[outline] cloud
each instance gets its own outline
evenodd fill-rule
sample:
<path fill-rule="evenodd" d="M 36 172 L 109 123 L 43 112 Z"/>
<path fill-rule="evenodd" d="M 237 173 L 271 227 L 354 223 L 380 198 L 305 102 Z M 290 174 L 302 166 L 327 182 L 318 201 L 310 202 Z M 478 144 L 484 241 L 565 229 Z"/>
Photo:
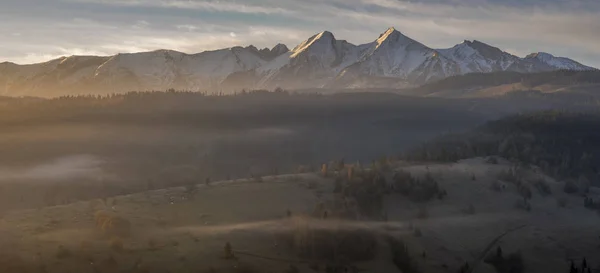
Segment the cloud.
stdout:
<path fill-rule="evenodd" d="M 146 28 L 151 25 L 150 24 L 150 23 L 144 20 L 140 20 L 136 22 L 132 27 L 138 29 Z"/>
<path fill-rule="evenodd" d="M 186 30 L 192 32 L 190 31 L 194 31 L 198 29 L 198 27 L 193 25 L 177 25 L 176 27 L 177 29 Z"/>
<path fill-rule="evenodd" d="M 260 5 L 256 3 L 250 5 L 232 1 L 219 1 L 187 0 L 149 0 L 145 1 L 129 0 L 66 0 L 70 2 L 83 4 L 88 3 L 136 7 L 155 7 L 189 9 L 219 12 L 252 13 L 250 14 L 293 14 L 294 11 L 271 5 Z"/>
<path fill-rule="evenodd" d="M 466 39 L 477 39 L 521 55 L 536 51 L 543 51 L 575 58 L 586 64 L 600 66 L 600 49 L 596 45 L 600 43 L 600 2 L 593 0 L 416 0 L 409 1 L 395 0 L 224 0 L 217 1 L 202 0 L 9 0 L 0 4 L 0 15 L 3 19 L 0 33 L 20 33 L 5 37 L 0 47 L 0 60 L 31 62 L 70 52 L 87 52 L 108 55 L 123 51 L 135 51 L 167 48 L 191 53 L 238 45 L 253 44 L 258 47 L 269 47 L 282 41 L 292 47 L 313 34 L 325 30 L 330 30 L 339 38 L 355 43 L 370 42 L 388 27 L 393 26 L 407 35 L 432 47 L 449 47 Z"/>

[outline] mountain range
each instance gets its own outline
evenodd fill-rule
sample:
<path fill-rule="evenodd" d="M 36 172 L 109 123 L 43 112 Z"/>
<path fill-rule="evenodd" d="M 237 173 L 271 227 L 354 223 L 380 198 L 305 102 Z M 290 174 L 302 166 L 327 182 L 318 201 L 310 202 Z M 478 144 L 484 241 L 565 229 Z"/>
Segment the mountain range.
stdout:
<path fill-rule="evenodd" d="M 148 52 L 118 54 L 113 56 L 77 56 L 63 57 L 42 63 L 23 65 L 6 62 L 0 64 L 0 95 L 19 96 L 42 96 L 46 97 L 77 94 L 103 94 L 133 91 L 177 89 L 184 90 L 214 92 L 233 92 L 243 89 L 272 88 L 281 87 L 287 89 L 320 88 L 362 88 L 375 87 L 398 88 L 412 87 L 453 76 L 471 73 L 487 73 L 505 71 L 528 73 L 558 70 L 596 70 L 573 60 L 541 52 L 531 54 L 521 58 L 479 41 L 467 41 L 447 49 L 434 49 L 410 38 L 393 28 L 389 28 L 371 43 L 355 45 L 344 40 L 337 40 L 331 32 L 326 31 L 316 34 L 290 50 L 286 45 L 279 44 L 272 48 L 258 49 L 254 46 L 236 47 L 190 54 L 169 50 L 159 50 Z"/>

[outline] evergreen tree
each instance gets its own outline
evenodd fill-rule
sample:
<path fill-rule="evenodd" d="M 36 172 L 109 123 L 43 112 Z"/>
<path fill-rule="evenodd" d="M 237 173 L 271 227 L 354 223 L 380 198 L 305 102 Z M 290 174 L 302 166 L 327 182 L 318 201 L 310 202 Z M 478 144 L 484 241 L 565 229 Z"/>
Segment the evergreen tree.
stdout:
<path fill-rule="evenodd" d="M 499 260 L 503 259 L 503 252 L 500 246 L 497 248 L 496 255 L 497 259 L 501 259 Z"/>
<path fill-rule="evenodd" d="M 578 273 L 578 271 L 573 261 L 571 261 L 571 264 L 569 273 Z"/>
<path fill-rule="evenodd" d="M 225 255 L 225 259 L 234 259 L 235 257 L 232 248 L 231 244 L 228 241 L 225 245 L 224 250 Z"/>

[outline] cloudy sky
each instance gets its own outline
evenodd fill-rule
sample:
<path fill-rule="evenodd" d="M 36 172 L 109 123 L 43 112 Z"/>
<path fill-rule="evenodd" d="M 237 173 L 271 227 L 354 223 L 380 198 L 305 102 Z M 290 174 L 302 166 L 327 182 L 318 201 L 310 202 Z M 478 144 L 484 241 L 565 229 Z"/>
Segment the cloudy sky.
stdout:
<path fill-rule="evenodd" d="M 332 31 L 338 38 L 357 44 L 371 41 L 391 25 L 408 36 L 434 48 L 450 47 L 465 40 L 480 40 L 520 56 L 540 51 L 573 58 L 585 64 L 600 67 L 600 0 L 594 0 L 213 0 L 0 0 L 0 62 L 33 63 L 67 55 L 109 55 L 121 52 L 134 52 L 166 48 L 191 53 L 237 45 L 254 45 L 258 47 L 271 47 L 280 42 L 292 47 L 314 34 L 326 30 Z"/>

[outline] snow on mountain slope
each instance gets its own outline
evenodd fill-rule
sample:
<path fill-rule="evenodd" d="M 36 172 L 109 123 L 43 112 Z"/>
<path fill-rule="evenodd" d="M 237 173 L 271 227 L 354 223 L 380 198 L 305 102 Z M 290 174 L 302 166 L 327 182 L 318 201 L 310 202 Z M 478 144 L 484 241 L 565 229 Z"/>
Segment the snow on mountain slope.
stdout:
<path fill-rule="evenodd" d="M 47 76 L 53 77 L 57 81 L 62 84 L 70 85 L 89 80 L 94 77 L 97 67 L 109 60 L 109 57 L 87 56 L 70 56 L 62 60 L 53 71 L 47 73 Z"/>
<path fill-rule="evenodd" d="M 95 78 L 105 83 L 111 84 L 118 81 L 128 80 L 137 82 L 140 88 L 164 89 L 165 85 L 175 88 L 188 88 L 194 90 L 202 90 L 206 88 L 217 88 L 221 81 L 232 73 L 254 69 L 266 63 L 259 55 L 255 47 L 233 47 L 233 48 L 209 51 L 191 55 L 175 51 L 163 50 L 142 53 L 120 54 L 113 57 L 97 69 Z"/>
<path fill-rule="evenodd" d="M 594 69 L 567 58 L 555 57 L 546 53 L 536 53 L 520 58 L 497 48 L 478 41 L 467 41 L 447 49 L 433 49 L 406 36 L 391 27 L 372 42 L 356 46 L 344 40 L 337 40 L 331 32 L 325 31 L 317 34 L 304 41 L 290 51 L 286 45 L 279 44 L 271 48 L 258 49 L 254 46 L 229 48 L 192 54 L 166 50 L 147 52 L 118 54 L 110 57 L 82 56 L 64 57 L 38 64 L 20 65 L 9 63 L 0 63 L 0 95 L 29 95 L 48 96 L 91 93 L 99 94 L 137 90 L 164 90 L 170 88 L 212 92 L 216 91 L 231 92 L 249 88 L 269 88 L 282 87 L 287 89 L 325 87 L 402 87 L 413 86 L 460 74 L 511 71 L 524 73 L 550 71 L 559 69 L 586 70 Z"/>
<path fill-rule="evenodd" d="M 362 76 L 379 77 L 387 77 L 398 78 L 411 83 L 420 83 L 432 80 L 439 79 L 460 73 L 460 69 L 457 64 L 453 61 L 440 54 L 436 51 L 406 36 L 393 28 L 390 28 L 385 32 L 374 42 L 369 44 L 359 61 L 343 70 L 335 81 L 342 85 L 354 85 L 351 80 Z"/>
<path fill-rule="evenodd" d="M 271 50 L 267 49 L 261 53 L 255 47 L 251 46 L 245 48 L 239 47 L 204 52 L 192 55 L 170 50 L 160 50 L 149 52 L 118 54 L 110 57 L 84 56 L 64 57 L 40 64 L 20 65 L 9 63 L 0 63 L 0 90 L 1 94 L 24 95 L 58 95 L 89 93 L 106 93 L 136 90 L 163 90 L 171 88 L 194 90 L 214 90 L 219 88 L 222 80 L 235 73 L 254 69 L 266 63 L 264 54 L 275 56 L 288 49 L 284 46 L 280 45 Z"/>
<path fill-rule="evenodd" d="M 46 62 L 37 64 L 19 65 L 13 64 L 4 66 L 10 69 L 10 71 L 0 69 L 0 93 L 7 95 L 33 95 L 29 93 L 39 90 L 45 91 L 57 88 L 63 85 L 81 85 L 87 79 L 91 78 L 96 67 L 107 59 L 106 57 L 86 56 L 72 56 L 70 57 L 63 57 Z"/>
<path fill-rule="evenodd" d="M 289 48 L 286 45 L 282 44 L 277 44 L 277 45 L 272 48 L 273 49 L 266 48 L 259 50 L 259 53 L 261 57 L 265 60 L 270 61 L 281 55 L 286 53 L 289 52 Z"/>
<path fill-rule="evenodd" d="M 266 87 L 283 86 L 295 88 L 301 88 L 309 86 L 314 86 L 319 87 L 325 84 L 334 78 L 341 70 L 357 61 L 366 47 L 358 47 L 343 40 L 336 40 L 334 36 L 331 32 L 325 31 L 311 37 L 297 46 L 292 50 L 276 58 L 272 61 L 257 69 L 258 76 L 262 78 L 260 85 Z"/>
<path fill-rule="evenodd" d="M 487 73 L 491 72 L 504 71 L 520 60 L 517 56 L 504 52 L 497 48 L 475 40 L 473 41 L 465 41 L 464 42 L 448 49 L 438 49 L 437 51 L 444 56 L 454 61 L 459 65 L 461 74 L 472 73 Z"/>
<path fill-rule="evenodd" d="M 542 52 L 533 53 L 525 57 L 525 60 L 537 62 L 542 63 L 549 66 L 554 69 L 579 70 L 579 71 L 588 70 L 595 70 L 595 68 L 589 67 L 570 59 L 562 57 L 556 57 L 550 54 Z"/>
<path fill-rule="evenodd" d="M 47 73 L 55 69 L 66 57 L 63 57 L 55 59 L 49 61 L 40 63 L 23 65 L 19 65 L 11 63 L 4 63 L 6 68 L 10 68 L 12 70 L 13 76 L 22 79 L 29 79 L 34 77 L 40 74 Z"/>

